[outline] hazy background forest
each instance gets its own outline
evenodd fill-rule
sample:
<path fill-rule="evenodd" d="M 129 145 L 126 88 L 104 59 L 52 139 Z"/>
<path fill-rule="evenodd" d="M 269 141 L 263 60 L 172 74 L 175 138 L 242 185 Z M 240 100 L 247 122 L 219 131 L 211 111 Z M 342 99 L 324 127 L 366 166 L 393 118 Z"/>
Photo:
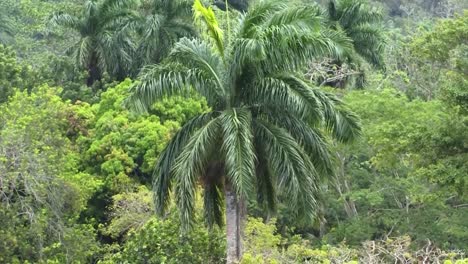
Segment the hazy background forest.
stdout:
<path fill-rule="evenodd" d="M 190 231 L 182 233 L 177 203 L 171 203 L 164 217 L 155 215 L 152 185 L 155 165 L 169 141 L 181 127 L 194 117 L 213 108 L 210 99 L 192 91 L 190 96 L 172 96 L 156 102 L 143 114 L 129 110 L 124 104 L 136 87 L 149 78 L 152 65 L 159 65 L 172 57 L 171 49 L 182 37 L 206 39 L 211 31 L 193 20 L 193 1 L 139 0 L 0 0 L 0 263 L 224 263 L 226 259 L 225 228 L 210 224 L 224 221 L 221 216 L 206 214 L 206 192 L 199 192 L 194 199 L 195 210 Z M 298 221 L 288 205 L 278 201 L 275 210 L 265 209 L 261 195 L 247 201 L 248 217 L 245 227 L 243 263 L 468 263 L 468 67 L 468 0 L 331 0 L 291 0 L 286 2 L 290 6 L 314 8 L 323 28 L 339 43 L 338 34 L 348 43 L 349 52 L 339 58 L 328 55 L 310 57 L 307 66 L 300 69 L 302 75 L 319 89 L 336 96 L 359 118 L 361 135 L 346 143 L 325 134 L 321 140 L 329 147 L 331 168 L 318 180 L 316 192 L 317 205 L 312 221 Z M 202 1 L 208 8 L 211 4 L 227 43 L 241 13 L 254 6 L 254 0 L 231 0 L 227 15 L 224 1 Z M 250 49 L 253 53 L 245 56 L 261 56 Z"/>

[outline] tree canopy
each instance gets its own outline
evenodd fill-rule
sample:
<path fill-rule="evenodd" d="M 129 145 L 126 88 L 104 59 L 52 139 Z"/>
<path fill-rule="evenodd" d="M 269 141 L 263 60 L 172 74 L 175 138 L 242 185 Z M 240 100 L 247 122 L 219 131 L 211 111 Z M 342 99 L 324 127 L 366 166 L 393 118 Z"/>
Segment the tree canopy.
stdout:
<path fill-rule="evenodd" d="M 226 0 L 1 0 L 0 13 L 0 263 L 243 263 L 342 263 L 428 263 L 467 264 L 468 216 L 468 168 L 467 1 L 457 0 Z"/>

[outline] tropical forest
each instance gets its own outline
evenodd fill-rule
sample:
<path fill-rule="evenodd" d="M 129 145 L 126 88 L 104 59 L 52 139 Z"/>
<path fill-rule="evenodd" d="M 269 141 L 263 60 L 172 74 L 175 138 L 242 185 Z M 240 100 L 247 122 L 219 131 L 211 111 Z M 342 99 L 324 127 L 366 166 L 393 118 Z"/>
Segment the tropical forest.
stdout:
<path fill-rule="evenodd" d="M 0 0 L 0 264 L 116 264 L 295 264 L 468 264 L 468 0 Z"/>

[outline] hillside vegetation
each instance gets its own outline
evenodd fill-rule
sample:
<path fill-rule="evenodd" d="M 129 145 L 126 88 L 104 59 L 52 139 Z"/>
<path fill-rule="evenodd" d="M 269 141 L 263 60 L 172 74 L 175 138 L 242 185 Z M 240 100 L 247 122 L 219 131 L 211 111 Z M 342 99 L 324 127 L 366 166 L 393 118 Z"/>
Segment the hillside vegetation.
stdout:
<path fill-rule="evenodd" d="M 0 0 L 0 263 L 337 263 L 429 263 L 460 264 L 468 262 L 468 2 L 463 0 L 215 0 Z"/>

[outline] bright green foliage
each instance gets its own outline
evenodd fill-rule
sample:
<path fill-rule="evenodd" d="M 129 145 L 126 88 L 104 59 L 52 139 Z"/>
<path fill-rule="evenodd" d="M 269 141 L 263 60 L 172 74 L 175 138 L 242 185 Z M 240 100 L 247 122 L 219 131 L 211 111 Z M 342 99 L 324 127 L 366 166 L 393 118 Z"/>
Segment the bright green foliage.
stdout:
<path fill-rule="evenodd" d="M 431 63 L 440 65 L 444 70 L 444 74 L 442 78 L 442 90 L 443 98 L 452 104 L 460 106 L 468 114 L 468 45 L 466 40 L 468 39 L 468 10 L 462 14 L 452 19 L 440 20 L 434 29 L 413 40 L 411 44 L 412 50 L 417 56 Z"/>
<path fill-rule="evenodd" d="M 121 237 L 126 238 L 128 231 L 135 231 L 141 228 L 153 215 L 153 207 L 151 193 L 145 186 L 140 186 L 136 192 L 126 192 L 117 194 L 112 197 L 113 202 L 110 208 L 111 213 L 109 214 L 111 218 L 110 222 L 106 228 L 105 233 L 115 239 Z"/>
<path fill-rule="evenodd" d="M 345 264 L 372 263 L 397 263 L 403 260 L 410 261 L 410 263 L 417 263 L 418 259 L 425 259 L 430 263 L 465 263 L 464 253 L 455 251 L 443 251 L 430 245 L 415 250 L 410 237 L 406 236 L 393 237 L 378 241 L 366 241 L 355 248 L 351 248 L 344 243 L 341 243 L 335 246 L 327 245 L 319 247 L 312 247 L 307 241 L 297 236 L 287 239 L 276 233 L 275 221 L 264 223 L 261 219 L 249 218 L 246 227 L 246 244 L 245 253 L 240 263 L 243 264 L 291 264 L 296 263 L 327 264 L 340 263 Z"/>
<path fill-rule="evenodd" d="M 45 86 L 32 89 L 31 93 L 17 91 L 8 102 L 0 106 L 0 174 L 2 178 L 0 186 L 0 218 L 2 229 L 0 233 L 0 262 L 9 263 L 19 261 L 41 262 L 47 259 L 64 261 L 70 258 L 80 261 L 87 261 L 97 248 L 94 231 L 91 226 L 79 224 L 73 221 L 85 207 L 87 201 L 99 186 L 100 182 L 86 173 L 79 172 L 74 168 L 79 156 L 73 150 L 67 134 L 68 123 L 67 112 L 71 110 L 69 105 L 61 101 L 58 90 Z"/>
<path fill-rule="evenodd" d="M 113 203 L 110 207 L 109 215 L 111 219 L 104 232 L 113 238 L 121 240 L 121 245 L 114 244 L 115 248 L 109 251 L 100 263 L 224 263 L 224 244 L 223 233 L 218 229 L 207 230 L 203 224 L 203 220 L 200 216 L 201 210 L 197 209 L 197 217 L 194 229 L 182 236 L 179 231 L 180 225 L 175 208 L 162 220 L 154 217 L 154 208 L 152 196 L 152 192 L 142 185 L 136 191 L 117 194 L 112 197 Z"/>
<path fill-rule="evenodd" d="M 276 234 L 275 220 L 270 221 L 268 224 L 264 224 L 261 219 L 255 218 L 249 218 L 246 225 L 244 232 L 245 232 L 245 239 L 244 241 L 246 246 L 245 251 L 247 254 L 251 254 L 253 256 L 262 256 L 262 258 L 268 261 L 267 259 L 272 259 L 279 256 L 278 246 L 281 244 L 281 236 Z M 244 256 L 244 260 L 242 263 L 246 261 Z"/>
<path fill-rule="evenodd" d="M 224 246 L 225 242 L 223 234 L 217 229 L 208 231 L 202 223 L 201 219 L 193 226 L 192 230 L 183 236 L 179 235 L 180 223 L 177 218 L 177 214 L 172 213 L 164 220 L 157 219 L 153 217 L 140 229 L 131 233 L 122 250 L 113 256 L 107 261 L 101 263 L 169 263 L 173 264 L 182 263 L 204 263 L 224 263 L 225 252 Z"/>
<path fill-rule="evenodd" d="M 467 126 L 465 117 L 457 115 L 457 111 L 446 107 L 439 101 L 425 102 L 417 100 L 410 101 L 403 95 L 390 90 L 385 90 L 380 92 L 370 91 L 350 93 L 345 97 L 351 108 L 361 116 L 365 132 L 363 141 L 349 149 L 345 148 L 339 151 L 346 153 L 344 169 L 345 173 L 341 176 L 340 181 L 346 180 L 350 186 L 336 186 L 347 190 L 328 203 L 337 205 L 328 211 L 329 218 L 343 215 L 340 203 L 354 202 L 358 212 L 348 217 L 346 222 L 338 224 L 325 237 L 332 243 L 344 240 L 355 245 L 366 239 L 385 236 L 389 233 L 396 235 L 409 234 L 417 244 L 424 244 L 427 238 L 444 248 L 454 247 L 462 248 L 466 246 L 464 242 L 468 236 L 466 223 L 467 213 L 462 207 L 467 201 L 466 191 L 467 185 L 467 158 L 466 143 L 468 139 L 466 134 Z"/>
<path fill-rule="evenodd" d="M 156 104 L 154 108 L 155 115 L 139 116 L 131 113 L 123 107 L 123 101 L 128 95 L 128 90 L 132 83 L 128 79 L 118 85 L 109 89 L 101 95 L 101 102 L 92 106 L 89 115 L 88 134 L 82 136 L 79 140 L 83 146 L 84 160 L 94 173 L 104 176 L 107 186 L 115 192 L 130 190 L 135 187 L 137 182 L 145 183 L 149 182 L 152 170 L 158 156 L 162 151 L 171 137 L 179 128 L 181 123 L 186 121 L 194 115 L 207 110 L 206 104 L 201 99 L 191 99 L 183 101 L 176 98 L 171 98 Z"/>
<path fill-rule="evenodd" d="M 246 244 L 245 253 L 240 264 L 261 264 L 300 263 L 318 263 L 327 264 L 339 262 L 337 263 L 354 264 L 358 262 L 352 260 L 357 258 L 357 252 L 341 244 L 340 247 L 324 246 L 320 248 L 314 248 L 309 245 L 306 240 L 301 239 L 299 236 L 295 236 L 288 240 L 282 237 L 277 232 L 274 220 L 264 224 L 261 219 L 249 218 L 246 225 L 245 232 L 245 240 Z"/>
<path fill-rule="evenodd" d="M 9 96 L 13 94 L 13 88 L 17 88 L 30 90 L 33 82 L 33 72 L 31 67 L 25 66 L 21 63 L 17 61 L 16 55 L 14 51 L 10 48 L 0 44 L 0 103 L 5 102 Z"/>

